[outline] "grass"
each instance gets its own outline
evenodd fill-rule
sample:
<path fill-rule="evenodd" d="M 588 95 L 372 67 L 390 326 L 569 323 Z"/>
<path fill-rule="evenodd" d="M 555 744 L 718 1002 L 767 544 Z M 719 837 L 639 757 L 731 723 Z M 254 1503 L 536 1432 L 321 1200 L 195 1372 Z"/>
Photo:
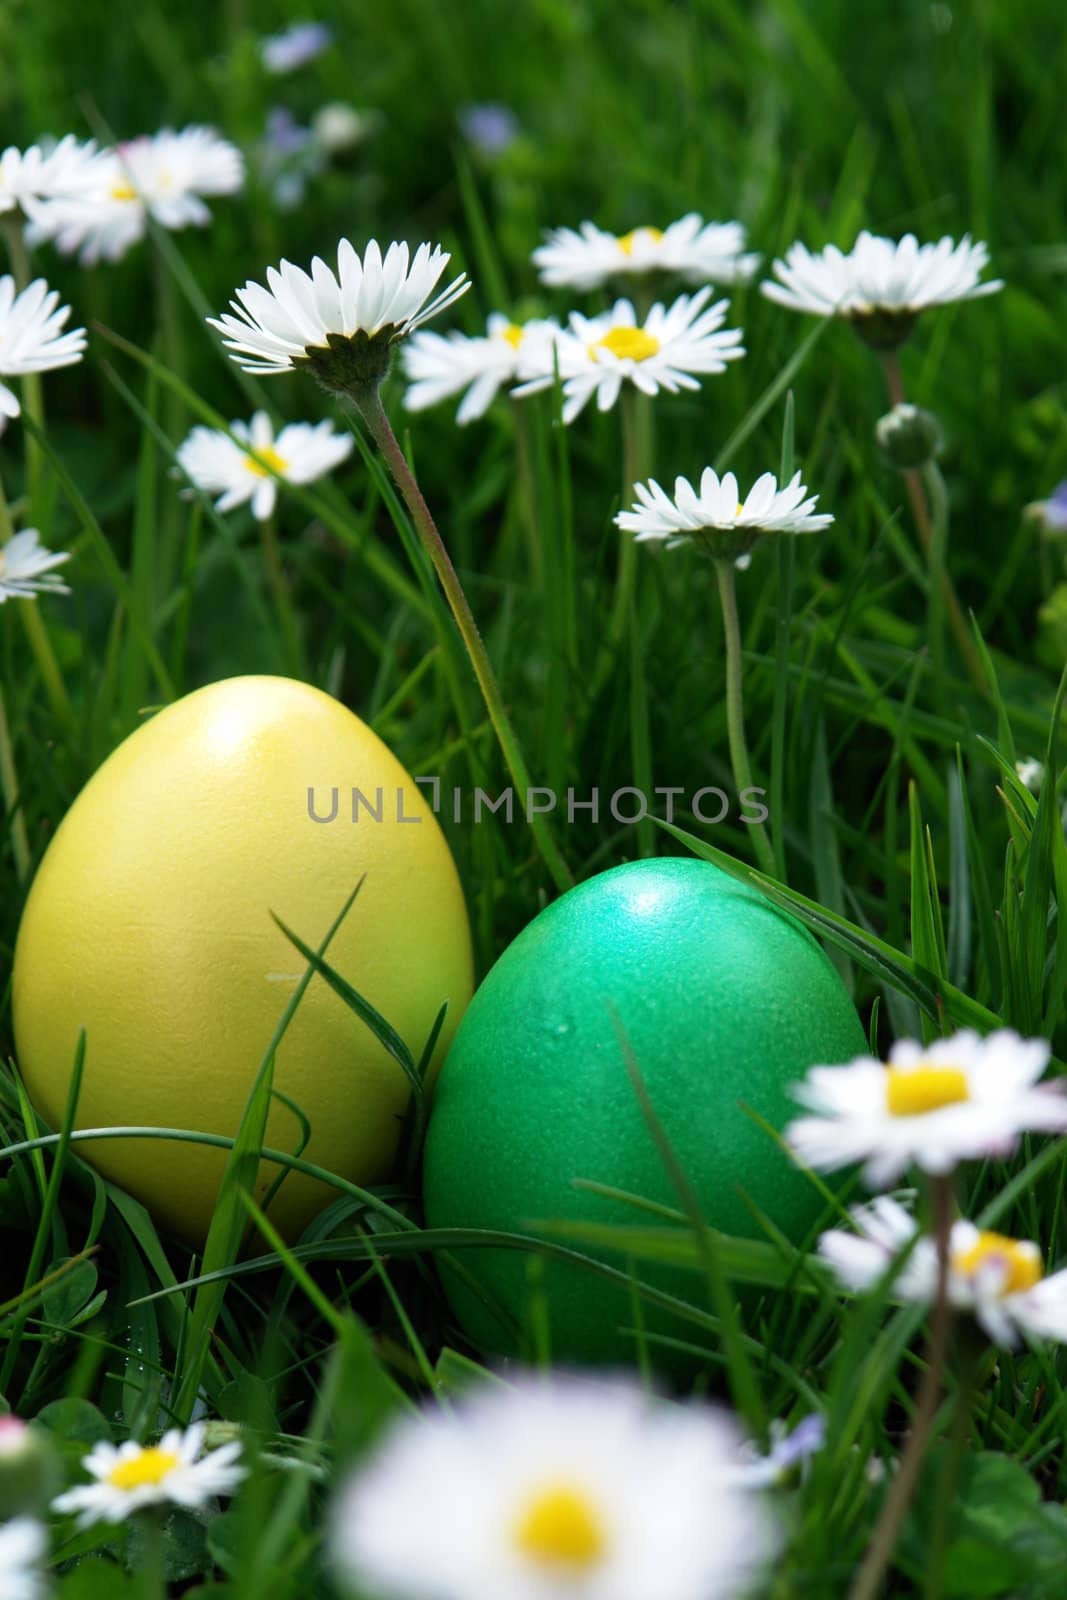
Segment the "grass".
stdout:
<path fill-rule="evenodd" d="M 437 1249 L 462 1262 L 468 1239 L 424 1232 L 411 1173 L 372 1193 L 335 1181 L 336 1201 L 300 1242 L 284 1246 L 254 1211 L 249 1259 L 237 1259 L 247 1214 L 240 1181 L 261 1142 L 254 1103 L 233 1149 L 225 1204 L 202 1259 L 159 1237 L 146 1212 L 80 1160 L 92 1147 L 40 1127 L 14 1072 L 7 977 L 25 891 L 13 843 L 20 820 L 32 866 L 87 778 L 151 708 L 230 673 L 287 672 L 334 692 L 370 723 L 410 771 L 497 793 L 508 781 L 481 699 L 429 565 L 368 439 L 335 478 L 283 495 L 278 527 L 290 606 L 247 517 L 178 498 L 173 453 L 193 421 L 246 416 L 255 403 L 289 419 L 331 414 L 308 380 L 242 376 L 201 321 L 271 261 L 329 253 L 339 235 L 441 239 L 476 281 L 450 321 L 474 333 L 487 310 L 566 311 L 536 280 L 528 255 L 544 227 L 590 217 L 617 231 L 691 210 L 743 220 L 768 260 L 797 238 L 848 245 L 858 229 L 987 238 L 1004 293 L 925 318 L 902 356 L 907 395 L 936 412 L 946 437 L 947 561 L 981 661 L 981 687 L 971 683 L 953 639 L 930 649 L 931 586 L 904 483 L 873 443 L 887 400 L 879 362 L 842 326 L 815 329 L 748 290 L 731 297 L 749 354 L 693 395 L 662 398 L 626 431 L 619 409 L 559 428 L 551 395 L 509 405 L 460 432 L 448 408 L 406 419 L 395 379 L 385 397 L 479 622 L 535 784 L 720 786 L 730 791 L 724 647 L 710 564 L 636 552 L 634 648 L 607 654 L 618 543 L 611 519 L 638 458 L 664 482 L 713 462 L 749 479 L 792 458 L 837 520 L 827 533 L 760 553 L 738 581 L 746 717 L 756 778 L 769 789 L 775 879 L 756 875 L 749 834 L 733 817 L 710 828 L 682 804 L 671 828 L 578 818 L 555 834 L 575 879 L 641 854 L 695 851 L 760 884 L 824 940 L 875 1042 L 1001 1024 L 1050 1038 L 1060 1071 L 1067 1058 L 1067 865 L 1056 780 L 1066 584 L 1062 552 L 1023 512 L 1067 476 L 1062 163 L 1053 160 L 1067 48 L 1053 0 L 872 7 L 790 0 L 437 6 L 430 0 L 326 4 L 338 44 L 292 78 L 264 77 L 255 36 L 287 20 L 279 6 L 141 4 L 17 5 L 0 12 L 0 128 L 18 146 L 47 131 L 134 133 L 206 119 L 251 150 L 274 103 L 303 118 L 331 98 L 380 112 L 378 131 L 282 212 L 254 172 L 244 197 L 214 203 L 211 228 L 153 236 L 118 265 L 85 272 L 46 248 L 34 262 L 93 332 L 86 362 L 43 380 L 43 408 L 0 440 L 0 477 L 9 506 L 53 548 L 72 550 L 71 599 L 0 610 L 0 671 L 23 803 L 0 840 L 0 1124 L 0 1325 L 3 1398 L 53 1431 L 71 1465 L 97 1437 L 143 1436 L 200 1405 L 261 1443 L 262 1464 L 234 1507 L 209 1523 L 176 1513 L 164 1535 L 172 1594 L 329 1596 L 318 1538 L 329 1483 L 414 1396 L 460 1394 L 480 1360 L 455 1326 L 430 1262 Z M 791 1545 L 770 1594 L 842 1596 L 870 1538 L 881 1496 L 867 1465 L 897 1458 L 922 1361 L 921 1316 L 873 1298 L 847 1314 L 805 1255 L 776 1236 L 743 1242 L 703 1233 L 685 1197 L 654 1229 L 637 1207 L 625 1238 L 560 1232 L 545 1253 L 623 1248 L 637 1279 L 668 1257 L 689 1269 L 686 1339 L 700 1351 L 698 1390 L 733 1397 L 753 1419 L 824 1412 L 829 1440 L 794 1497 Z M 951 1366 L 924 1479 L 895 1554 L 894 1594 L 1057 1595 L 1067 1537 L 1064 1358 L 1051 1346 L 1026 1354 L 984 1352 L 958 1485 L 939 1533 L 959 1366 Z M 529 830 L 492 816 L 475 827 L 441 818 L 467 893 L 480 975 L 555 892 Z M 1066 1257 L 1062 1148 L 1039 1143 L 967 1176 L 967 1212 Z M 65 1536 L 55 1553 L 69 1600 L 145 1593 L 146 1562 L 124 1530 Z M 482 100 L 513 107 L 521 133 L 503 156 L 483 157 L 460 136 L 457 111 Z M 755 1309 L 724 1329 L 723 1283 L 748 1285 Z M 1039 801 L 1014 773 L 1028 756 L 1049 762 Z"/>

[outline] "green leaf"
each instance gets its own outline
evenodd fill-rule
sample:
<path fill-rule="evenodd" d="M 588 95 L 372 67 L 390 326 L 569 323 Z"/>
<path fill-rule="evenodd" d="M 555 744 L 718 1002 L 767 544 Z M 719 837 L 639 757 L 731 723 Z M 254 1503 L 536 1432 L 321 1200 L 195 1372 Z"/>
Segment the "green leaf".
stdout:
<path fill-rule="evenodd" d="M 985 962 L 994 1000 L 1000 1005 L 1002 984 L 1000 952 L 992 895 L 984 851 L 975 826 L 961 748 L 956 746 L 955 782 L 950 786 L 950 809 L 952 804 L 951 796 L 955 794 L 961 811 L 966 840 L 965 845 L 981 952 Z M 949 967 L 954 982 L 959 980 Z"/>
<path fill-rule="evenodd" d="M 57 1328 L 71 1328 L 92 1314 L 92 1303 L 98 1279 L 97 1269 L 92 1261 L 82 1260 L 71 1270 L 42 1293 L 42 1311 L 45 1320 Z M 55 1262 L 56 1267 L 65 1262 Z"/>
<path fill-rule="evenodd" d="M 252 1087 L 223 1175 L 216 1208 L 206 1241 L 203 1260 L 205 1283 L 194 1302 L 183 1371 L 174 1410 L 180 1420 L 190 1417 L 199 1391 L 210 1338 L 225 1297 L 226 1279 L 222 1275 L 235 1263 L 247 1224 L 247 1211 L 242 1196 L 254 1194 L 271 1103 L 275 1054 L 316 970 L 310 964 L 296 987 L 269 1042 Z M 362 878 L 345 902 L 325 936 L 317 955 L 323 955 L 359 893 Z"/>
<path fill-rule="evenodd" d="M 59 1600 L 141 1600 L 143 1586 L 136 1576 L 123 1571 L 115 1562 L 106 1557 L 94 1557 L 81 1560 L 73 1569 L 62 1576 L 56 1592 Z"/>
<path fill-rule="evenodd" d="M 839 844 L 834 820 L 835 816 L 832 783 L 826 741 L 825 720 L 821 716 L 816 724 L 809 784 L 809 806 L 812 853 L 817 891 L 822 903 L 839 915 L 843 915 L 845 900 Z M 855 982 L 851 959 L 839 948 L 834 946 L 829 954 L 850 995 L 854 993 Z"/>
<path fill-rule="evenodd" d="M 179 1508 L 167 1516 L 162 1528 L 164 1574 L 168 1583 L 180 1583 L 203 1573 L 209 1564 L 207 1528 L 202 1518 Z M 150 1548 L 150 1538 L 145 1525 L 140 1519 L 133 1519 L 129 1525 L 126 1548 L 127 1563 L 132 1571 L 139 1572 L 146 1566 Z"/>
<path fill-rule="evenodd" d="M 400 1036 L 377 1010 L 345 979 L 278 917 L 272 914 L 274 922 L 314 970 L 367 1026 L 385 1049 L 401 1067 L 408 1079 L 417 1098 L 421 1099 L 425 1091 L 412 1053 Z"/>
<path fill-rule="evenodd" d="M 74 1397 L 66 1397 L 46 1405 L 37 1415 L 35 1421 L 64 1441 L 90 1446 L 100 1442 L 112 1442 L 112 1434 L 110 1426 L 98 1408 L 86 1400 Z"/>
<path fill-rule="evenodd" d="M 936 878 L 931 857 L 929 834 L 923 824 L 916 786 L 913 781 L 909 787 L 911 914 L 911 940 L 914 957 L 921 966 L 941 978 L 945 977 L 947 967 Z M 923 1018 L 924 1039 L 927 1043 L 940 1032 L 940 1026 L 934 1018 Z"/>

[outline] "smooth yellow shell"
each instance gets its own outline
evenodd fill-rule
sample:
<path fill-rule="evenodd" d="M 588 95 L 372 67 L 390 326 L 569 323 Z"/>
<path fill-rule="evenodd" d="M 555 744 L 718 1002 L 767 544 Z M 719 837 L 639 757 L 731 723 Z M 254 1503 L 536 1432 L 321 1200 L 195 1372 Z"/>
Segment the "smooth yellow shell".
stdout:
<path fill-rule="evenodd" d="M 12 985 L 17 1058 L 31 1098 L 54 1128 L 63 1114 L 80 1027 L 87 1030 L 87 1053 L 76 1127 L 153 1126 L 235 1134 L 261 1059 L 306 964 L 270 916 L 272 912 L 316 949 L 360 878 L 365 882 L 325 958 L 386 1017 L 418 1059 L 443 1001 L 449 1010 L 433 1064 L 435 1069 L 471 996 L 472 962 L 467 910 L 449 848 L 421 790 L 379 738 L 354 714 L 329 696 L 296 680 L 260 676 L 229 679 L 196 691 L 157 714 L 116 749 L 83 790 L 55 835 L 32 885 L 19 933 Z M 402 1070 L 343 1001 L 316 975 L 276 1053 L 275 1087 L 299 1105 L 313 1129 L 304 1157 L 364 1186 L 388 1175 L 410 1089 Z M 133 1138 L 81 1143 L 78 1153 L 145 1203 L 160 1223 L 192 1242 L 203 1240 L 215 1203 L 226 1153 L 189 1143 Z M 293 1173 L 271 1206 L 273 1220 L 290 1236 L 334 1195 L 322 1185 Z M 278 1099 L 271 1110 L 266 1145 L 294 1153 L 302 1140 L 299 1119 Z M 262 1195 L 280 1170 L 264 1161 L 256 1191 Z M 382 814 L 377 822 L 362 802 L 352 821 L 353 788 Z M 308 789 L 318 817 L 329 817 L 335 787 L 339 808 L 332 822 L 311 820 Z"/>

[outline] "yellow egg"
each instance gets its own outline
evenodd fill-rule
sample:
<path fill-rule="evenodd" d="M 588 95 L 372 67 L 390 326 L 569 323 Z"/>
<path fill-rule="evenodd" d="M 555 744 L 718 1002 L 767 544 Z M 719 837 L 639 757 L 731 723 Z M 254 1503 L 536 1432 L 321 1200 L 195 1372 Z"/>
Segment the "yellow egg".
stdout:
<path fill-rule="evenodd" d="M 330 696 L 295 680 L 254 675 L 213 683 L 161 711 L 129 737 L 94 775 L 57 831 L 31 888 L 16 946 L 12 1008 L 18 1059 L 31 1099 L 54 1127 L 62 1117 L 80 1028 L 86 1028 L 87 1048 L 77 1127 L 150 1126 L 235 1134 L 261 1059 L 306 966 L 270 913 L 317 949 L 360 877 L 366 881 L 325 957 L 387 1019 L 419 1059 L 443 1001 L 449 1009 L 432 1068 L 443 1055 L 472 991 L 472 961 L 467 911 L 449 847 L 419 786 L 366 724 Z M 401 1068 L 321 977 L 315 976 L 276 1054 L 275 1088 L 299 1106 L 312 1127 L 305 1158 L 363 1185 L 388 1175 L 411 1088 Z M 216 1199 L 226 1152 L 190 1143 L 126 1138 L 81 1144 L 79 1153 L 146 1204 L 161 1224 L 194 1243 L 204 1238 Z M 313 1180 L 291 1173 L 270 1211 L 290 1236 L 336 1194 Z M 302 1140 L 298 1116 L 276 1098 L 264 1144 L 294 1153 Z M 264 1161 L 256 1191 L 263 1195 L 280 1169 Z"/>

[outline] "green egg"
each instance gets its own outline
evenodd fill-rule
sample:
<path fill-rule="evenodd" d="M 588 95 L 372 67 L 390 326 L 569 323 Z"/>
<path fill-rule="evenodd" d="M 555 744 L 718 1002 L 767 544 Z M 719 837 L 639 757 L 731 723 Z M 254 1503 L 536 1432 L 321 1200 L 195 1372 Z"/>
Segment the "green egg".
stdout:
<path fill-rule="evenodd" d="M 798 1110 L 787 1090 L 814 1063 L 840 1063 L 866 1052 L 866 1038 L 849 995 L 823 950 L 801 925 L 754 889 L 695 858 L 634 862 L 598 875 L 549 905 L 509 946 L 479 988 L 456 1034 L 438 1081 L 426 1144 L 425 1203 L 427 1226 L 532 1233 L 543 1219 L 647 1225 L 652 1219 L 628 1205 L 575 1187 L 575 1179 L 591 1180 L 677 1208 L 680 1204 L 635 1094 L 618 1029 L 627 1039 L 658 1117 L 711 1225 L 730 1234 L 764 1239 L 753 1205 L 792 1241 L 802 1241 L 824 1208 L 815 1188 L 744 1107 L 779 1131 Z M 546 1313 L 553 1358 L 572 1361 L 619 1361 L 635 1355 L 632 1294 L 581 1266 L 534 1259 L 528 1252 L 480 1248 L 463 1250 L 463 1264 L 490 1298 L 528 1329 L 533 1315 Z M 474 1344 L 488 1353 L 511 1354 L 516 1342 L 483 1298 L 446 1269 L 445 1286 L 456 1316 Z M 659 1289 L 707 1306 L 702 1278 L 678 1268 L 642 1262 L 638 1276 Z M 677 1339 L 708 1340 L 668 1310 L 645 1308 L 645 1327 Z M 583 1252 L 625 1269 L 625 1257 L 582 1245 Z M 664 1347 L 662 1365 L 677 1366 Z"/>

